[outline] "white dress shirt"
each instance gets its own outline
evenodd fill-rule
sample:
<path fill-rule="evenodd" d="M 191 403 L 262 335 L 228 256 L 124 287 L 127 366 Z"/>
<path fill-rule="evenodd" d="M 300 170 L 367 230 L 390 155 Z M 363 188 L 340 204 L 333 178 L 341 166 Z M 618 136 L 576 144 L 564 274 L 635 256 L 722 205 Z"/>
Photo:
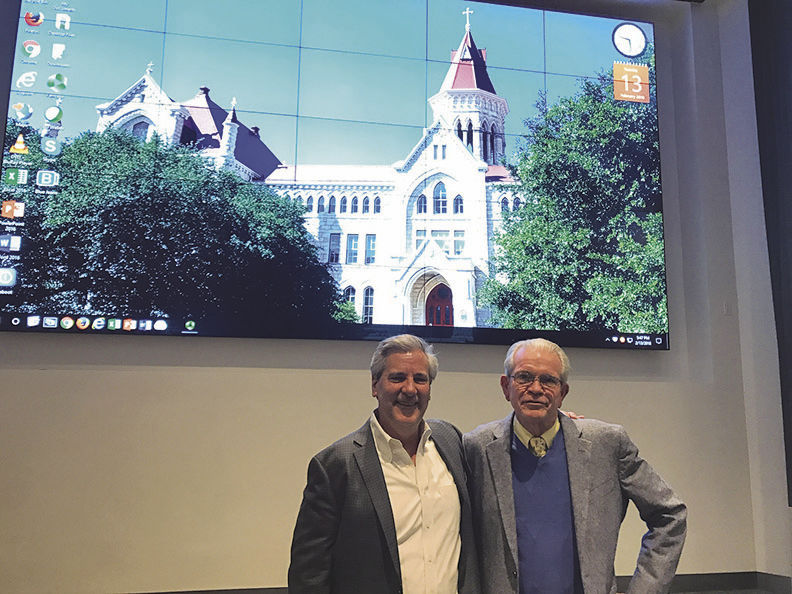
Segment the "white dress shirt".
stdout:
<path fill-rule="evenodd" d="M 455 483 L 431 437 L 431 429 L 425 422 L 414 463 L 400 441 L 386 434 L 373 413 L 370 422 L 392 509 L 398 546 L 403 594 L 457 594 L 459 554 L 461 549 L 460 526 L 460 501 Z"/>

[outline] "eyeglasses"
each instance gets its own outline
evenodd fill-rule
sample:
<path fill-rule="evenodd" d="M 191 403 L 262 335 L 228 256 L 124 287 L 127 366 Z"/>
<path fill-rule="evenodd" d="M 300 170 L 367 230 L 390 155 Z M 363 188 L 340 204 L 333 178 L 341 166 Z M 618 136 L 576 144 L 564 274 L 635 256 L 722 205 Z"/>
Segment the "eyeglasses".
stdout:
<path fill-rule="evenodd" d="M 538 380 L 542 387 L 550 389 L 559 387 L 562 383 L 560 378 L 547 374 L 535 375 L 529 372 L 522 371 L 509 376 L 520 386 L 526 387 L 533 384 L 535 380 Z"/>

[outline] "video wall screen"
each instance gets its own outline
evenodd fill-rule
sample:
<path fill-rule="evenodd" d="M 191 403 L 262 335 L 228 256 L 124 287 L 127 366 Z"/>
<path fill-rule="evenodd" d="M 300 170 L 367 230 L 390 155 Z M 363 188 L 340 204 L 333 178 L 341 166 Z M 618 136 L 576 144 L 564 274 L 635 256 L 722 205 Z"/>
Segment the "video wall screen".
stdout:
<path fill-rule="evenodd" d="M 330 5 L 320 0 L 238 0 L 230 13 L 208 0 L 138 0 L 132 12 L 125 4 L 91 0 L 20 0 L 2 160 L 0 239 L 0 331 L 372 339 L 408 331 L 438 342 L 508 343 L 523 337 L 544 336 L 567 346 L 668 349 L 668 332 L 653 27 L 650 23 L 458 0 L 344 0 Z"/>

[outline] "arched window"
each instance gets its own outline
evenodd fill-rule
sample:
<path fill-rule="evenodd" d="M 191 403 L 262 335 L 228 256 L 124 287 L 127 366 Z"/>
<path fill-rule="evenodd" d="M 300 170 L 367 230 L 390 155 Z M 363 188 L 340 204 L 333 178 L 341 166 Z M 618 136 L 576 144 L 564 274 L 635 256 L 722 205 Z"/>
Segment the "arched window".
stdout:
<path fill-rule="evenodd" d="M 495 140 L 496 132 L 494 123 L 491 128 L 489 140 L 490 140 L 490 145 L 492 161 L 494 164 L 496 159 L 495 144 Z"/>
<path fill-rule="evenodd" d="M 507 198 L 503 197 L 501 201 L 501 212 L 508 212 L 509 210 L 509 202 Z"/>
<path fill-rule="evenodd" d="M 374 202 L 373 209 L 373 213 L 378 215 L 381 211 L 381 201 L 380 197 L 375 197 Z"/>
<path fill-rule="evenodd" d="M 445 185 L 441 182 L 438 182 L 434 188 L 433 201 L 433 210 L 434 214 L 443 214 L 447 213 L 447 201 Z"/>
<path fill-rule="evenodd" d="M 317 213 L 321 213 L 325 211 L 325 206 L 324 197 L 319 197 L 317 205 Z"/>
<path fill-rule="evenodd" d="M 371 324 L 373 321 L 373 303 L 374 289 L 371 287 L 366 287 L 364 291 L 364 295 L 363 314 L 362 318 L 363 323 L 367 324 Z"/>
<path fill-rule="evenodd" d="M 453 204 L 453 210 L 454 214 L 463 214 L 463 199 L 461 195 L 457 195 L 454 199 Z"/>
<path fill-rule="evenodd" d="M 457 135 L 461 142 L 462 140 L 463 142 L 463 133 L 461 121 L 457 121 Z"/>
<path fill-rule="evenodd" d="M 520 200 L 519 197 L 515 197 L 513 201 L 513 210 L 518 210 L 521 206 L 522 205 Z"/>
<path fill-rule="evenodd" d="M 473 127 L 472 122 L 468 122 L 467 132 L 467 136 L 466 143 L 468 147 L 468 149 L 472 151 L 473 145 Z"/>
<path fill-rule="evenodd" d="M 358 211 L 358 199 L 356 196 L 352 198 L 350 212 L 353 213 L 357 213 Z"/>
<path fill-rule="evenodd" d="M 425 195 L 421 194 L 418 198 L 416 206 L 416 210 L 417 214 L 426 214 L 427 210 L 427 200 Z"/>
<path fill-rule="evenodd" d="M 369 197 L 365 196 L 362 203 L 362 213 L 365 214 L 369 213 L 370 208 L 370 204 Z"/>
<path fill-rule="evenodd" d="M 339 212 L 342 213 L 346 213 L 347 211 L 347 200 L 346 196 L 342 196 L 341 200 L 340 201 L 340 205 Z"/>
<path fill-rule="evenodd" d="M 336 205 L 336 198 L 332 195 L 329 200 L 328 207 L 328 213 L 335 213 Z"/>
<path fill-rule="evenodd" d="M 356 291 L 354 287 L 350 285 L 345 288 L 343 292 L 343 297 L 345 301 L 349 302 L 354 304 L 355 302 Z"/>
<path fill-rule="evenodd" d="M 286 193 L 283 197 L 285 200 L 291 202 L 291 197 L 287 194 Z"/>
<path fill-rule="evenodd" d="M 486 126 L 486 122 L 482 127 L 481 135 L 482 145 L 483 158 L 485 162 L 489 162 L 489 153 L 488 149 L 489 147 L 488 136 L 488 132 Z"/>
<path fill-rule="evenodd" d="M 307 212 L 313 212 L 313 196 L 308 196 L 306 204 Z"/>
<path fill-rule="evenodd" d="M 300 195 L 296 196 L 295 201 L 296 204 L 302 206 L 303 203 L 302 198 Z"/>
<path fill-rule="evenodd" d="M 131 131 L 134 136 L 142 140 L 146 140 L 148 132 L 149 123 L 145 121 L 141 121 L 134 124 Z"/>

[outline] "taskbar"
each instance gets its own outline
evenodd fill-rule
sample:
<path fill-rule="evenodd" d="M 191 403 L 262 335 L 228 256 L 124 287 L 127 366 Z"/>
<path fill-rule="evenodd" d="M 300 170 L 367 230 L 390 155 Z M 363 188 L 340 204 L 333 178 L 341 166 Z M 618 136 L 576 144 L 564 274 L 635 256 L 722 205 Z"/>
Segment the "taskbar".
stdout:
<path fill-rule="evenodd" d="M 599 328 L 586 331 L 540 330 L 470 327 L 345 323 L 335 322 L 317 325 L 276 324 L 262 320 L 246 318 L 237 319 L 229 316 L 200 318 L 185 316 L 156 316 L 52 315 L 26 313 L 0 312 L 0 331 L 40 332 L 49 333 L 183 335 L 248 338 L 288 338 L 377 341 L 397 334 L 408 333 L 423 337 L 430 342 L 447 343 L 504 345 L 531 338 L 545 338 L 565 347 L 572 347 L 641 350 L 669 350 L 668 333 L 621 332 Z"/>
<path fill-rule="evenodd" d="M 48 315 L 24 313 L 1 313 L 0 318 L 0 330 L 25 331 L 91 333 L 171 334 L 199 334 L 196 320 L 188 319 L 177 321 L 171 318 L 161 317 L 138 317 L 126 316 L 122 317 L 93 315 Z"/>

